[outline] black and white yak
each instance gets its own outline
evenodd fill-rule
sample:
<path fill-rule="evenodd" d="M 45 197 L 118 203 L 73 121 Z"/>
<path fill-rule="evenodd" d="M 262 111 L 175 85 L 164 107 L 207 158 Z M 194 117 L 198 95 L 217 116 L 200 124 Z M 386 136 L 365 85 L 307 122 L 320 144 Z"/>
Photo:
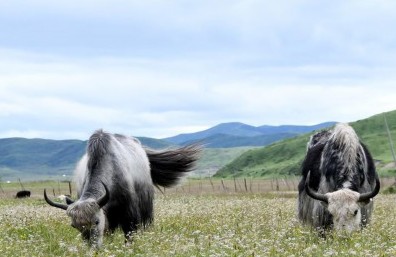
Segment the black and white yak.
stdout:
<path fill-rule="evenodd" d="M 373 159 L 367 148 L 359 139 L 353 128 L 346 124 L 339 123 L 331 130 L 327 130 L 319 132 L 313 135 L 308 143 L 306 156 L 302 166 L 302 178 L 298 187 L 299 192 L 298 203 L 298 216 L 300 220 L 304 224 L 310 225 L 318 229 L 322 232 L 326 229 L 332 228 L 349 232 L 357 230 L 365 225 L 369 222 L 373 208 L 372 198 L 376 196 L 380 189 L 380 182 L 375 167 Z"/>
<path fill-rule="evenodd" d="M 153 221 L 153 208 L 154 186 L 170 187 L 177 184 L 182 177 L 192 169 L 198 158 L 200 146 L 192 145 L 170 150 L 157 151 L 144 149 L 137 139 L 118 134 L 110 134 L 98 129 L 89 139 L 86 152 L 75 168 L 74 177 L 76 184 L 78 200 L 74 202 L 68 198 L 66 204 L 54 202 L 48 198 L 44 189 L 44 198 L 49 205 L 66 210 L 67 215 L 71 217 L 72 225 L 81 232 L 83 238 L 92 246 L 99 247 L 103 241 L 104 232 L 112 232 L 119 227 L 123 230 L 127 241 L 131 239 L 132 234 L 139 228 L 144 228 Z"/>

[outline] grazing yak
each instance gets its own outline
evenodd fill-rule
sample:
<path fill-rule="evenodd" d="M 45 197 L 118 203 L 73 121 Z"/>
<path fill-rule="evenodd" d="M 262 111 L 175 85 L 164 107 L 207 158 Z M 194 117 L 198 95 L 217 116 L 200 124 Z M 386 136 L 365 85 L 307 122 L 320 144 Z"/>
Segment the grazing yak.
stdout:
<path fill-rule="evenodd" d="M 54 202 L 48 198 L 44 189 L 44 198 L 49 205 L 66 210 L 67 215 L 71 218 L 72 226 L 76 228 L 81 232 L 82 236 L 91 246 L 100 247 L 102 243 L 104 232 L 112 232 L 119 227 L 123 230 L 126 240 L 131 240 L 132 234 L 139 228 L 144 228 L 153 221 L 153 208 L 154 186 L 170 187 L 176 184 L 187 172 L 191 171 L 198 158 L 201 147 L 197 145 L 185 146 L 177 149 L 158 151 L 144 149 L 137 139 L 118 134 L 111 134 L 98 129 L 89 139 L 86 152 L 77 165 L 74 174 L 78 198 L 75 202 L 68 198 L 66 204 Z"/>
<path fill-rule="evenodd" d="M 369 222 L 373 208 L 372 198 L 377 195 L 380 189 L 380 183 L 373 160 L 366 146 L 361 142 L 352 127 L 346 124 L 339 123 L 331 130 L 322 131 L 313 135 L 308 143 L 306 156 L 302 166 L 302 178 L 298 187 L 299 194 L 298 199 L 298 216 L 300 220 L 304 224 L 310 225 L 318 229 L 323 233 L 325 229 L 333 228 L 337 230 L 354 231 L 364 226 Z"/>

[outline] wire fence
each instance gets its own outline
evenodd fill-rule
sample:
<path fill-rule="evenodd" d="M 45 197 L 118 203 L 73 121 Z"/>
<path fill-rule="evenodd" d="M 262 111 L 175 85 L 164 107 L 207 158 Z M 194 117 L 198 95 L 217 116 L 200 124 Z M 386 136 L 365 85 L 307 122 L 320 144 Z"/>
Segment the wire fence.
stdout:
<path fill-rule="evenodd" d="M 185 180 L 177 186 L 170 188 L 162 188 L 156 189 L 156 193 L 165 195 L 176 194 L 192 194 L 196 195 L 205 194 L 254 194 L 274 192 L 286 192 L 297 193 L 300 177 L 289 177 L 268 179 L 250 178 L 216 179 L 212 178 L 190 179 Z M 35 198 L 42 198 L 44 187 L 47 191 L 47 194 L 56 197 L 63 195 L 67 195 L 76 198 L 77 194 L 76 193 L 75 186 L 69 181 L 47 181 L 43 182 L 35 182 L 23 185 L 23 189 L 31 191 L 31 196 Z M 21 186 L 17 183 L 12 186 L 3 186 L 0 191 L 0 198 L 6 198 L 15 197 L 17 192 L 21 190 Z M 384 177 L 379 179 L 381 180 L 381 191 L 392 185 L 396 185 L 396 177 Z"/>
<path fill-rule="evenodd" d="M 264 179 L 250 178 L 218 179 L 209 178 L 188 180 L 176 187 L 168 189 L 161 189 L 162 193 L 167 194 L 172 194 L 176 193 L 181 194 L 211 194 L 234 193 L 257 193 L 280 192 L 298 192 L 298 185 L 301 178 L 299 177 L 285 177 L 283 178 Z M 385 178 L 381 178 L 381 188 L 384 189 L 392 185 L 396 184 L 396 177 L 387 177 Z"/>

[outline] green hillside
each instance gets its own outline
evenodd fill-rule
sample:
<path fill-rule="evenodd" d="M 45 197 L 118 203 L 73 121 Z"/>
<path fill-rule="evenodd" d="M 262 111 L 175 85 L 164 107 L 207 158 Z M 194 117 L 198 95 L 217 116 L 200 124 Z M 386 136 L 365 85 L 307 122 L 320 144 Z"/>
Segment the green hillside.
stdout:
<path fill-rule="evenodd" d="M 289 175 L 300 175 L 300 166 L 304 157 L 306 149 L 306 145 L 310 136 L 314 133 L 310 133 L 278 142 L 262 148 L 250 150 L 243 154 L 239 157 L 219 170 L 214 177 L 273 177 Z M 368 147 L 373 156 L 376 161 L 377 168 L 382 175 L 389 175 L 396 174 L 394 167 L 391 167 L 392 158 L 389 141 L 385 127 L 384 118 L 384 114 L 379 114 L 366 119 L 349 123 L 354 128 L 361 139 Z M 394 143 L 396 138 L 396 111 L 385 113 Z"/>
<path fill-rule="evenodd" d="M 252 147 L 234 147 L 232 148 L 206 148 L 202 151 L 201 156 L 197 163 L 196 169 L 194 171 L 192 175 L 194 177 L 204 177 L 211 176 L 218 170 L 222 167 L 242 154 L 250 149 L 255 149 Z"/>

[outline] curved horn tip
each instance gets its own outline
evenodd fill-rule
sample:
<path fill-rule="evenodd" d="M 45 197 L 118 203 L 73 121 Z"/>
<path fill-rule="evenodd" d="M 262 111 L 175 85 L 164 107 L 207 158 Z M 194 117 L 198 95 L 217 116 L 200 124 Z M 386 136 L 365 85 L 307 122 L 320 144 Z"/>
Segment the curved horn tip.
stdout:
<path fill-rule="evenodd" d="M 55 207 L 65 210 L 67 210 L 68 206 L 68 205 L 58 203 L 54 202 L 48 198 L 46 191 L 46 189 L 44 189 L 44 198 L 47 203 L 52 206 Z"/>
<path fill-rule="evenodd" d="M 374 189 L 370 192 L 365 193 L 361 193 L 359 197 L 358 202 L 364 202 L 368 201 L 373 198 L 379 193 L 380 189 L 380 181 L 378 175 L 376 177 L 376 184 Z"/>

